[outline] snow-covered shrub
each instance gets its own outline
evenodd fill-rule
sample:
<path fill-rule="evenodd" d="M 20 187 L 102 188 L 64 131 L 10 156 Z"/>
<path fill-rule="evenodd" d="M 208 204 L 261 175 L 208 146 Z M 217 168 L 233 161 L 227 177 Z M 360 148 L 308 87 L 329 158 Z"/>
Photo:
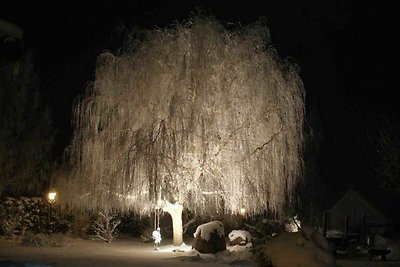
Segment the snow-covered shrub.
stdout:
<path fill-rule="evenodd" d="M 241 215 L 236 215 L 226 214 L 222 219 L 222 220 L 224 223 L 224 228 L 226 233 L 228 233 L 236 229 L 244 229 L 245 227 L 246 222 L 248 221 L 247 218 L 246 218 Z"/>
<path fill-rule="evenodd" d="M 55 247 L 64 247 L 68 245 L 69 245 L 70 242 L 68 236 L 64 235 L 66 234 L 59 233 L 49 234 L 49 245 Z"/>
<path fill-rule="evenodd" d="M 90 216 L 86 213 L 76 213 L 71 216 L 71 220 L 70 233 L 74 236 L 82 237 L 82 238 L 87 236 L 89 234 L 91 226 L 91 221 Z"/>
<path fill-rule="evenodd" d="M 11 239 L 18 235 L 22 234 L 26 231 L 26 226 L 21 222 L 25 222 L 25 212 L 22 203 L 13 198 L 8 198 L 0 204 L 0 234 L 5 236 Z"/>
<path fill-rule="evenodd" d="M 253 243 L 262 243 L 264 244 L 266 240 L 271 240 L 274 234 L 284 231 L 284 225 L 277 220 L 273 218 L 269 218 L 259 215 L 247 219 L 244 224 L 244 229 L 249 231 L 253 238 Z"/>
<path fill-rule="evenodd" d="M 93 223 L 94 238 L 102 240 L 108 243 L 112 241 L 116 237 L 117 233 L 116 232 L 116 228 L 120 223 L 120 219 L 117 218 L 115 214 L 114 214 L 99 212 L 97 216 L 97 217 Z"/>
<path fill-rule="evenodd" d="M 285 230 L 288 232 L 297 232 L 299 231 L 301 227 L 301 223 L 297 215 L 288 219 L 285 225 Z"/>
<path fill-rule="evenodd" d="M 42 198 L 6 198 L 0 205 L 0 234 L 10 238 L 14 236 L 23 236 L 27 231 L 31 231 L 35 233 L 62 232 L 68 231 L 69 227 L 69 222 L 61 216 Z"/>
<path fill-rule="evenodd" d="M 22 238 L 22 244 L 28 246 L 41 247 L 46 246 L 59 247 L 63 247 L 68 245 L 69 244 L 69 240 L 68 239 L 65 235 L 60 233 L 52 234 L 39 233 L 27 232 Z"/>
<path fill-rule="evenodd" d="M 28 231 L 22 238 L 22 244 L 27 246 L 42 247 L 47 245 L 48 243 L 48 239 L 49 239 L 48 235 L 47 235 L 43 233 L 36 233 L 38 234 Z"/>

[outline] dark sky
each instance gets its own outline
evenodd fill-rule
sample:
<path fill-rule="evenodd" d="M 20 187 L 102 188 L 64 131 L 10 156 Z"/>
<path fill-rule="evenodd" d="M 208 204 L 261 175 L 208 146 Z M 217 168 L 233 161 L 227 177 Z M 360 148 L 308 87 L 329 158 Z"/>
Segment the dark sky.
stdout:
<path fill-rule="evenodd" d="M 84 92 L 86 83 L 93 78 L 95 58 L 104 50 L 113 50 L 121 44 L 118 32 L 123 24 L 128 29 L 135 27 L 152 28 L 156 26 L 164 26 L 187 18 L 200 7 L 223 21 L 246 24 L 262 16 L 266 17 L 271 34 L 272 42 L 282 57 L 289 57 L 300 66 L 302 78 L 306 86 L 308 119 L 321 143 L 320 153 L 316 156 L 320 174 L 332 191 L 339 192 L 350 186 L 370 190 L 375 190 L 371 173 L 371 140 L 387 118 L 397 121 L 397 100 L 399 63 L 400 4 L 394 0 L 357 4 L 350 0 L 304 1 L 234 1 L 164 1 L 156 2 L 150 1 L 57 1 L 39 4 L 35 1 L 16 1 L 0 7 L 0 18 L 5 19 L 23 28 L 26 46 L 32 50 L 41 76 L 41 89 L 53 112 L 55 128 L 59 131 L 56 151 L 59 155 L 68 143 L 72 133 L 70 119 L 73 99 Z"/>

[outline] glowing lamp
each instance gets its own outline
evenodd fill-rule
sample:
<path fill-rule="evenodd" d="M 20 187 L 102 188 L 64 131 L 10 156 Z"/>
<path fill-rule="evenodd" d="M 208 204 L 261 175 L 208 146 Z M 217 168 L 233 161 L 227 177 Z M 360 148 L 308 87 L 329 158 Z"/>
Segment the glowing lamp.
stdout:
<path fill-rule="evenodd" d="M 56 197 L 57 193 L 52 191 L 53 192 L 49 192 L 48 195 L 48 202 L 51 204 L 55 203 L 56 199 Z"/>
<path fill-rule="evenodd" d="M 245 208 L 240 208 L 240 214 L 243 215 L 245 214 L 246 210 Z"/>

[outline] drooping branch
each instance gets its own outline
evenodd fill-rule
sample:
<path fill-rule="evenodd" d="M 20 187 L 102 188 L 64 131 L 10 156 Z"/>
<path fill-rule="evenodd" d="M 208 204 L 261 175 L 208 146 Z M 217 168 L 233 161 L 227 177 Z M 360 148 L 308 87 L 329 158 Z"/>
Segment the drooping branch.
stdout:
<path fill-rule="evenodd" d="M 242 207 L 250 213 L 257 213 L 266 210 L 279 213 L 287 200 L 291 201 L 295 187 L 302 174 L 302 160 L 304 105 L 304 88 L 296 69 L 279 58 L 275 51 L 267 47 L 270 42 L 267 28 L 261 23 L 239 28 L 234 32 L 229 31 L 213 19 L 195 18 L 191 23 L 147 33 L 147 38 L 134 49 L 117 56 L 106 54 L 100 56 L 96 70 L 96 80 L 85 96 L 76 103 L 74 117 L 75 129 L 73 139 L 68 150 L 68 156 L 73 172 L 63 187 L 72 207 L 101 210 L 113 209 L 132 210 L 142 213 L 149 213 L 159 199 L 180 203 L 199 214 L 224 213 L 238 213 Z M 220 192 L 210 195 L 206 192 Z M 87 197 L 77 199 L 76 195 Z"/>

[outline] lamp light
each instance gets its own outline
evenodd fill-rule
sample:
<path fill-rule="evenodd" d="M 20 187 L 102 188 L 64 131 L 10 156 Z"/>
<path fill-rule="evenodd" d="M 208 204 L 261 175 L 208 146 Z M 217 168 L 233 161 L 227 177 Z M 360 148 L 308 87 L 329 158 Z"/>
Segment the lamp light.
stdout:
<path fill-rule="evenodd" d="M 241 215 L 245 215 L 246 209 L 244 208 L 240 208 L 240 213 Z"/>
<path fill-rule="evenodd" d="M 58 194 L 54 191 L 50 191 L 48 194 L 48 201 L 50 204 L 54 204 L 56 200 L 56 195 Z"/>

